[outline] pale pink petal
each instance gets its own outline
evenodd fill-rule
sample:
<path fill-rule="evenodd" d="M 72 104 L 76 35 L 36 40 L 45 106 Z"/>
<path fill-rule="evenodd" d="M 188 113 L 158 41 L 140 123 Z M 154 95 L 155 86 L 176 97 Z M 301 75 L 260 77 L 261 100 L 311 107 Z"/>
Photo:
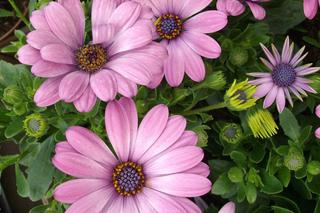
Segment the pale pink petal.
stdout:
<path fill-rule="evenodd" d="M 246 1 L 246 2 L 250 8 L 254 16 L 257 20 L 261 20 L 265 18 L 266 14 L 266 13 L 265 9 L 256 3 L 250 2 L 251 1 Z"/>
<path fill-rule="evenodd" d="M 181 36 L 182 39 L 198 54 L 202 56 L 207 58 L 214 59 L 219 57 L 221 53 L 221 48 L 217 41 L 212 38 L 209 36 L 201 33 L 190 31 L 185 31 Z"/>
<path fill-rule="evenodd" d="M 50 44 L 44 47 L 40 50 L 41 56 L 44 60 L 56 63 L 67 64 L 72 65 L 76 64 L 75 59 L 75 55 L 73 51 L 70 48 L 63 44 Z"/>
<path fill-rule="evenodd" d="M 115 28 L 115 26 L 111 24 L 104 24 L 106 25 L 101 25 L 93 27 L 92 32 L 93 39 L 92 43 L 95 44 L 101 44 L 105 47 L 106 47 L 113 41 L 115 33 L 116 33 Z"/>
<path fill-rule="evenodd" d="M 117 160 L 109 149 L 106 145 L 96 134 L 89 130 L 85 128 L 78 126 L 72 126 L 67 129 L 66 133 L 66 137 L 71 146 L 78 152 L 85 156 L 102 164 L 108 166 L 114 166 L 117 162 Z"/>
<path fill-rule="evenodd" d="M 278 86 L 274 85 L 267 95 L 264 101 L 263 106 L 265 108 L 267 108 L 271 106 L 275 100 L 276 99 L 279 88 Z"/>
<path fill-rule="evenodd" d="M 56 200 L 63 203 L 73 203 L 80 199 L 81 198 L 106 186 L 110 184 L 109 181 L 108 181 L 101 179 L 74 179 L 76 180 L 71 180 L 63 183 L 59 185 L 59 186 L 55 188 L 53 195 L 55 199 Z"/>
<path fill-rule="evenodd" d="M 62 152 L 78 152 L 72 148 L 67 141 L 63 141 L 58 143 L 55 146 L 55 153 Z"/>
<path fill-rule="evenodd" d="M 76 72 L 72 72 L 64 77 L 61 82 L 59 88 L 59 94 L 60 98 L 67 102 L 72 102 L 80 98 L 86 89 L 89 83 L 89 79 L 90 75 L 88 73 L 81 71 L 74 71 Z"/>
<path fill-rule="evenodd" d="M 250 84 L 257 85 L 268 83 L 273 82 L 273 81 L 272 77 L 264 77 L 266 78 L 262 78 L 254 80 L 249 81 Z"/>
<path fill-rule="evenodd" d="M 116 8 L 117 4 L 117 2 L 113 0 L 93 0 L 92 3 L 92 7 L 91 16 L 92 26 L 94 27 L 102 25 L 108 24 L 110 17 L 113 12 Z"/>
<path fill-rule="evenodd" d="M 297 65 L 299 62 L 297 63 L 301 57 L 305 49 L 305 46 L 303 46 L 293 57 L 290 62 L 290 63 L 294 68 L 295 66 L 293 65 Z M 305 53 L 304 58 L 306 55 Z"/>
<path fill-rule="evenodd" d="M 205 33 L 211 33 L 216 32 L 222 29 L 226 26 L 228 21 L 225 13 L 219 11 L 215 11 L 213 10 L 211 11 L 207 11 L 199 14 L 186 21 L 183 26 L 185 30 L 196 31 L 196 32 Z"/>
<path fill-rule="evenodd" d="M 279 114 L 280 113 L 284 110 L 285 106 L 285 96 L 283 88 L 280 87 L 278 90 L 278 92 L 276 98 L 276 103 Z"/>
<path fill-rule="evenodd" d="M 18 50 L 17 54 L 19 62 L 24 64 L 31 65 L 35 64 L 36 63 L 40 60 L 41 60 L 40 52 L 36 49 L 32 47 L 29 45 L 24 45 Z"/>
<path fill-rule="evenodd" d="M 168 46 L 168 57 L 164 62 L 164 72 L 166 79 L 170 86 L 175 87 L 179 86 L 182 83 L 184 75 L 185 65 L 182 49 L 179 44 L 178 41 L 174 40 L 170 42 Z"/>
<path fill-rule="evenodd" d="M 147 200 L 148 199 L 144 199 L 146 196 L 142 193 L 140 193 L 136 196 L 135 197 L 136 203 L 139 210 L 139 212 L 157 212 Z"/>
<path fill-rule="evenodd" d="M 265 59 L 261 57 L 260 58 L 261 62 L 268 68 L 270 68 L 268 69 L 272 71 L 274 67 L 270 62 Z"/>
<path fill-rule="evenodd" d="M 255 72 L 251 73 L 247 73 L 247 75 L 255 77 L 266 78 L 271 77 L 271 73 L 259 72 Z"/>
<path fill-rule="evenodd" d="M 132 97 L 136 95 L 137 93 L 137 84 L 126 78 L 115 72 L 113 72 L 113 76 L 115 77 L 117 84 L 117 89 L 120 94 L 126 97 Z"/>
<path fill-rule="evenodd" d="M 202 213 L 201 209 L 193 202 L 190 199 L 186 198 L 176 197 L 178 198 L 175 198 L 184 208 L 188 213 Z"/>
<path fill-rule="evenodd" d="M 56 37 L 53 33 L 49 31 L 39 30 L 34 30 L 27 34 L 27 43 L 33 47 L 37 49 L 40 49 L 45 46 L 51 44 L 63 44 L 61 40 Z"/>
<path fill-rule="evenodd" d="M 58 153 L 53 157 L 52 162 L 56 168 L 57 168 L 61 171 L 69 175 L 80 178 L 87 178 L 102 179 L 111 180 L 112 176 L 112 167 L 103 167 L 102 165 L 95 161 L 91 159 L 80 154 L 68 152 L 64 152 L 62 153 Z"/>
<path fill-rule="evenodd" d="M 190 169 L 200 163 L 203 158 L 204 154 L 201 148 L 194 146 L 187 146 L 178 148 L 168 152 L 164 152 L 164 153 L 155 157 L 144 163 L 144 172 L 149 178 L 151 177 L 164 175 L 182 172 Z"/>
<path fill-rule="evenodd" d="M 43 10 L 37 10 L 33 11 L 31 16 L 30 17 L 30 21 L 32 25 L 35 29 L 44 30 L 50 30 L 50 28 L 46 20 Z"/>
<path fill-rule="evenodd" d="M 245 6 L 238 0 L 223 0 L 226 1 L 226 7 L 225 5 L 226 10 L 230 15 L 234 16 L 238 16 L 242 14 L 245 10 Z"/>
<path fill-rule="evenodd" d="M 68 208 L 65 213 L 89 213 L 87 212 L 94 213 L 100 213 L 103 211 L 101 211 L 108 201 L 112 199 L 112 195 L 114 194 L 114 190 L 113 186 L 108 186 L 110 187 L 105 187 L 79 199 Z"/>
<path fill-rule="evenodd" d="M 269 60 L 273 67 L 277 65 L 276 59 L 274 57 L 270 51 L 261 43 L 260 44 L 260 45 L 263 50 L 265 54 Z M 269 67 L 268 65 L 267 67 Z"/>
<path fill-rule="evenodd" d="M 303 65 L 296 68 L 295 69 L 296 72 L 298 76 L 302 76 L 312 74 L 319 71 L 320 69 L 320 67 L 311 67 L 310 68 L 311 64 L 306 64 L 308 65 Z"/>
<path fill-rule="evenodd" d="M 169 119 L 165 129 L 163 131 L 160 136 L 154 143 L 145 153 L 142 157 L 138 160 L 141 164 L 149 160 L 153 157 L 159 154 L 167 149 L 179 139 L 182 135 L 186 127 L 186 120 L 184 117 L 176 115 L 177 116 L 171 116 Z"/>
<path fill-rule="evenodd" d="M 320 105 L 318 105 L 315 110 L 315 113 L 318 118 L 320 118 Z"/>
<path fill-rule="evenodd" d="M 317 93 L 314 89 L 307 84 L 305 83 L 296 82 L 293 84 L 300 88 L 310 93 L 315 93 L 313 94 Z"/>
<path fill-rule="evenodd" d="M 216 5 L 218 11 L 221 11 L 227 14 L 228 15 L 229 15 L 227 9 L 226 10 L 226 5 L 227 1 L 225 0 L 217 0 Z"/>
<path fill-rule="evenodd" d="M 277 64 L 281 63 L 281 57 L 279 52 L 275 46 L 273 45 L 275 44 L 270 45 L 272 46 L 272 51 L 275 59 L 277 63 Z"/>
<path fill-rule="evenodd" d="M 270 83 L 265 83 L 261 85 L 258 86 L 254 95 L 252 96 L 255 98 L 259 98 L 263 97 L 270 92 L 271 89 L 273 88 L 274 84 L 273 82 L 268 82 Z"/>
<path fill-rule="evenodd" d="M 56 103 L 62 99 L 59 96 L 59 86 L 62 79 L 62 77 L 57 77 L 55 78 L 51 78 L 46 80 L 38 89 L 34 96 L 34 101 L 38 107 L 44 107 L 52 105 Z"/>
<path fill-rule="evenodd" d="M 146 115 L 142 121 L 139 127 L 137 135 L 137 138 L 133 146 L 132 145 L 133 151 L 132 149 L 131 156 L 132 160 L 138 160 L 145 151 L 148 150 L 159 137 L 165 128 L 167 124 L 169 113 L 168 109 L 169 108 L 164 105 L 160 104 L 152 108 Z"/>
<path fill-rule="evenodd" d="M 180 138 L 171 146 L 170 146 L 169 150 L 171 150 L 182 147 L 187 146 L 195 146 L 197 144 L 198 138 L 197 134 L 195 132 L 186 130 L 188 131 L 184 131 Z"/>
<path fill-rule="evenodd" d="M 202 176 L 193 174 L 180 173 L 178 174 L 166 175 L 164 176 L 149 178 L 146 181 L 146 186 L 164 193 L 175 196 L 184 197 L 192 197 L 201 196 L 209 192 L 212 186 L 210 181 L 206 178 Z"/>
<path fill-rule="evenodd" d="M 185 19 L 199 12 L 208 6 L 212 1 L 213 0 L 196 0 L 198 1 L 190 0 L 186 0 L 184 6 L 181 11 L 181 18 Z"/>
<path fill-rule="evenodd" d="M 235 209 L 236 209 L 235 203 L 231 202 L 229 202 L 223 206 L 219 211 L 218 213 L 235 213 Z"/>
<path fill-rule="evenodd" d="M 317 0 L 304 0 L 304 13 L 307 18 L 311 20 L 312 19 L 316 16 L 318 9 L 318 5 Z"/>
<path fill-rule="evenodd" d="M 117 155 L 120 159 L 123 162 L 127 162 L 130 154 L 131 133 L 131 129 L 129 119 L 125 110 L 117 101 L 111 101 L 113 102 L 109 102 L 106 108 L 105 113 L 105 125 L 108 137 Z"/>
<path fill-rule="evenodd" d="M 139 212 L 136 201 L 135 201 L 134 197 L 126 197 L 123 202 L 123 213 L 139 213 Z"/>
<path fill-rule="evenodd" d="M 161 0 L 150 0 L 150 3 L 147 5 L 151 7 L 156 16 L 161 16 L 161 15 L 166 13 L 168 12 L 166 6 L 166 4 Z M 147 2 L 147 1 L 142 0 L 142 1 Z"/>
<path fill-rule="evenodd" d="M 106 102 L 114 99 L 117 93 L 117 83 L 115 78 L 113 75 L 112 71 L 105 69 L 103 69 L 91 75 L 90 80 L 90 85 L 96 96 L 100 99 Z"/>
<path fill-rule="evenodd" d="M 73 102 L 74 105 L 78 111 L 79 112 L 89 112 L 92 110 L 96 103 L 97 98 L 95 94 L 89 85 L 87 88 L 82 95 L 82 96 Z"/>
<path fill-rule="evenodd" d="M 76 67 L 72 65 L 60 64 L 42 60 L 40 60 L 32 66 L 31 71 L 34 75 L 41 77 L 47 78 L 56 77 L 62 75 L 64 75 L 72 71 L 75 71 Z"/>
<path fill-rule="evenodd" d="M 44 8 L 45 16 L 49 26 L 53 33 L 62 41 L 69 46 L 74 49 L 76 49 L 82 45 L 81 36 L 78 34 L 77 29 L 73 20 L 70 14 L 61 4 L 54 2 L 50 2 L 49 5 Z"/>
<path fill-rule="evenodd" d="M 190 169 L 185 171 L 184 173 L 187 173 L 200 175 L 206 177 L 208 177 L 210 173 L 210 169 L 208 165 L 202 162 L 199 163 L 199 164 L 194 167 Z"/>
<path fill-rule="evenodd" d="M 318 128 L 317 128 L 315 132 L 315 136 L 316 138 L 320 139 L 320 127 Z"/>
<path fill-rule="evenodd" d="M 110 200 L 104 207 L 102 211 L 99 211 L 99 213 L 106 212 L 106 213 L 109 212 L 115 212 L 124 213 L 124 199 L 126 199 L 122 196 L 113 196 Z"/>
<path fill-rule="evenodd" d="M 288 88 L 284 88 L 283 87 L 286 98 L 291 106 L 293 107 L 293 102 Z"/>
<path fill-rule="evenodd" d="M 289 63 L 290 59 L 291 61 L 293 50 L 293 48 L 290 48 L 290 41 L 288 36 L 287 36 L 284 43 L 282 52 L 281 56 L 282 58 L 282 62 L 285 63 Z"/>
<path fill-rule="evenodd" d="M 291 86 L 290 88 L 289 86 L 290 91 L 301 101 L 303 101 L 302 97 L 301 96 L 295 88 Z"/>

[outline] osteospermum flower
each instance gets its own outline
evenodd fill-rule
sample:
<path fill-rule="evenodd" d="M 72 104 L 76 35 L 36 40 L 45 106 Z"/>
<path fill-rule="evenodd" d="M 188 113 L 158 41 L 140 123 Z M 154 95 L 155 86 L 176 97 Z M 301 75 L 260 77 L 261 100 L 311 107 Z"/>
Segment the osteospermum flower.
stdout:
<path fill-rule="evenodd" d="M 167 82 L 172 86 L 179 86 L 183 79 L 185 72 L 193 81 L 200 82 L 205 78 L 205 67 L 201 56 L 207 58 L 214 59 L 219 57 L 221 53 L 221 48 L 215 40 L 206 34 L 216 32 L 225 27 L 227 23 L 227 16 L 222 12 L 212 10 L 199 13 L 199 12 L 210 4 L 213 0 L 185 0 L 181 1 L 173 0 L 164 1 L 154 0 L 137 0 L 151 7 L 154 14 L 154 38 L 161 40 L 161 44 L 167 48 L 168 52 L 168 57 L 164 63 L 164 71 Z"/>
<path fill-rule="evenodd" d="M 234 16 L 238 16 L 245 12 L 246 6 L 250 6 L 249 7 L 254 16 L 257 20 L 261 20 L 265 18 L 266 14 L 266 13 L 265 9 L 261 6 L 260 7 L 260 3 L 271 1 L 269 0 L 217 0 L 217 9 L 224 12 L 229 15 Z"/>
<path fill-rule="evenodd" d="M 305 91 L 312 93 L 317 93 L 313 88 L 309 86 L 310 80 L 303 77 L 316 72 L 320 69 L 319 67 L 311 67 L 313 64 L 300 65 L 300 62 L 306 57 L 307 53 L 303 55 L 304 47 L 299 50 L 294 56 L 293 54 L 294 44 L 290 42 L 288 37 L 287 37 L 284 44 L 281 55 L 280 54 L 274 45 L 272 45 L 272 54 L 262 43 L 261 46 L 269 61 L 268 61 L 263 58 L 260 59 L 264 64 L 272 73 L 263 73 L 259 72 L 255 73 L 248 73 L 249 76 L 260 78 L 249 82 L 255 85 L 258 85 L 257 90 L 254 95 L 257 99 L 266 96 L 263 104 L 264 108 L 268 108 L 276 101 L 278 111 L 282 112 L 285 106 L 286 100 L 287 99 L 292 107 L 293 103 L 290 93 L 291 91 L 298 99 L 302 100 L 301 94 L 306 96 L 307 94 Z"/>
<path fill-rule="evenodd" d="M 106 102 L 115 98 L 118 92 L 124 96 L 131 97 L 137 93 L 137 84 L 144 85 L 154 88 L 159 84 L 163 76 L 162 61 L 167 54 L 165 49 L 156 43 L 152 43 L 151 14 L 147 9 L 136 2 L 130 1 L 122 3 L 115 1 L 94 0 L 92 7 L 92 41 L 85 44 L 85 19 L 80 0 L 60 0 L 56 2 L 52 2 L 44 8 L 33 13 L 30 19 L 35 30 L 27 35 L 27 44 L 18 51 L 19 61 L 32 66 L 31 72 L 37 76 L 48 78 L 40 87 L 34 96 L 34 100 L 38 106 L 43 107 L 51 105 L 61 100 L 68 102 L 73 102 L 79 112 L 89 112 L 95 104 L 97 97 L 101 100 Z"/>
<path fill-rule="evenodd" d="M 316 15 L 318 11 L 318 9 L 320 6 L 320 0 L 304 0 L 304 12 L 305 16 L 309 19 L 313 19 Z"/>
<path fill-rule="evenodd" d="M 197 137 L 194 132 L 186 131 L 186 120 L 181 116 L 169 116 L 168 108 L 164 105 L 157 105 L 148 112 L 138 128 L 138 118 L 136 108 L 133 101 L 127 98 L 123 98 L 118 101 L 113 101 L 108 104 L 105 115 L 105 121 L 107 134 L 116 154 L 112 153 L 107 146 L 96 134 L 85 128 L 77 126 L 71 127 L 66 131 L 67 142 L 61 142 L 56 145 L 56 153 L 52 161 L 55 166 L 63 172 L 76 178 L 61 184 L 55 189 L 54 194 L 55 199 L 61 202 L 71 204 L 65 213 L 132 212 L 201 212 L 199 208 L 186 197 L 202 196 L 211 190 L 211 182 L 206 178 L 209 174 L 209 167 L 201 161 L 204 155 L 203 151 L 196 146 Z"/>

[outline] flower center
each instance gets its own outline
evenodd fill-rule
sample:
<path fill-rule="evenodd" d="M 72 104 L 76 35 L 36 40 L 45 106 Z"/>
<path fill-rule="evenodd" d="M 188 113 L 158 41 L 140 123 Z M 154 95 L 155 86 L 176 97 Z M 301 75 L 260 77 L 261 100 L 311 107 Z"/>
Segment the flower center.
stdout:
<path fill-rule="evenodd" d="M 296 78 L 296 74 L 295 70 L 292 66 L 288 64 L 282 63 L 283 64 L 279 64 L 273 69 L 272 74 L 272 78 L 275 84 L 280 87 L 286 87 L 291 86 L 294 82 Z"/>
<path fill-rule="evenodd" d="M 79 68 L 84 71 L 91 73 L 95 72 L 99 70 L 104 66 L 107 61 L 107 53 L 105 49 L 100 45 L 99 44 L 95 44 L 93 45 L 85 45 L 78 49 L 76 53 L 76 61 L 78 65 Z"/>
<path fill-rule="evenodd" d="M 113 171 L 113 184 L 116 190 L 120 195 L 125 196 L 130 196 L 138 194 L 142 189 L 144 186 L 145 180 L 144 175 L 142 171 L 142 167 L 133 162 L 124 162 L 126 163 L 121 163 L 116 166 Z"/>
<path fill-rule="evenodd" d="M 182 21 L 179 17 L 179 16 L 171 14 L 167 14 L 158 18 L 158 19 L 155 23 L 155 25 L 157 29 L 157 31 L 161 38 L 169 40 L 171 40 L 177 37 L 181 34 L 182 30 Z"/>
<path fill-rule="evenodd" d="M 244 90 L 237 90 L 234 94 L 234 96 L 238 96 L 237 99 L 241 101 L 245 102 L 249 99 L 247 99 L 247 95 Z"/>

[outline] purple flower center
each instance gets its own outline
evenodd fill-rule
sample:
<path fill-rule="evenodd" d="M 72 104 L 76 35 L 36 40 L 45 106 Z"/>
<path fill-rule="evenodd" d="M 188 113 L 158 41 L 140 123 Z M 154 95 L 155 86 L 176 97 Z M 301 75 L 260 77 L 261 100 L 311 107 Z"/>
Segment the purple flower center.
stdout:
<path fill-rule="evenodd" d="M 125 196 L 130 196 L 135 195 L 140 192 L 144 186 L 145 179 L 142 171 L 142 167 L 133 162 L 124 162 L 126 163 L 121 163 L 116 166 L 113 171 L 113 184 L 116 190 L 120 195 Z"/>
<path fill-rule="evenodd" d="M 76 61 L 79 68 L 84 71 L 92 73 L 97 71 L 101 69 L 105 64 L 107 61 L 107 53 L 105 49 L 100 45 L 99 44 L 96 44 L 92 45 L 85 45 L 80 48 L 76 51 Z"/>
<path fill-rule="evenodd" d="M 179 16 L 171 14 L 167 14 L 158 18 L 158 19 L 155 23 L 156 28 L 158 33 L 161 38 L 169 40 L 173 39 L 177 37 L 181 34 L 182 30 L 182 21 L 179 17 Z"/>
<path fill-rule="evenodd" d="M 247 97 L 247 95 L 245 91 L 243 90 L 237 90 L 234 94 L 233 96 L 238 96 L 237 99 L 242 101 L 245 102 L 248 100 Z"/>
<path fill-rule="evenodd" d="M 280 64 L 279 64 L 273 69 L 272 73 L 272 77 L 273 81 L 277 86 L 282 87 L 286 87 L 290 86 L 294 83 L 296 78 L 296 74 L 295 70 L 290 64 L 282 63 Z"/>

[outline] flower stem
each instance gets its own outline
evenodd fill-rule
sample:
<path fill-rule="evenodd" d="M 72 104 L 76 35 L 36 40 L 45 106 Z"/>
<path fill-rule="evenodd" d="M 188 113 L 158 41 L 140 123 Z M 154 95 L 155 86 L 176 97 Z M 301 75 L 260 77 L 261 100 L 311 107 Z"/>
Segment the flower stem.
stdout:
<path fill-rule="evenodd" d="M 14 10 L 19 18 L 23 21 L 28 28 L 31 29 L 30 24 L 30 23 L 26 18 L 18 7 L 14 0 L 8 0 L 8 1 L 11 5 Z"/>
<path fill-rule="evenodd" d="M 185 116 L 188 115 L 192 115 L 200 113 L 207 112 L 212 110 L 219 109 L 226 107 L 226 104 L 223 102 L 215 104 L 200 108 L 183 112 L 180 114 Z"/>

